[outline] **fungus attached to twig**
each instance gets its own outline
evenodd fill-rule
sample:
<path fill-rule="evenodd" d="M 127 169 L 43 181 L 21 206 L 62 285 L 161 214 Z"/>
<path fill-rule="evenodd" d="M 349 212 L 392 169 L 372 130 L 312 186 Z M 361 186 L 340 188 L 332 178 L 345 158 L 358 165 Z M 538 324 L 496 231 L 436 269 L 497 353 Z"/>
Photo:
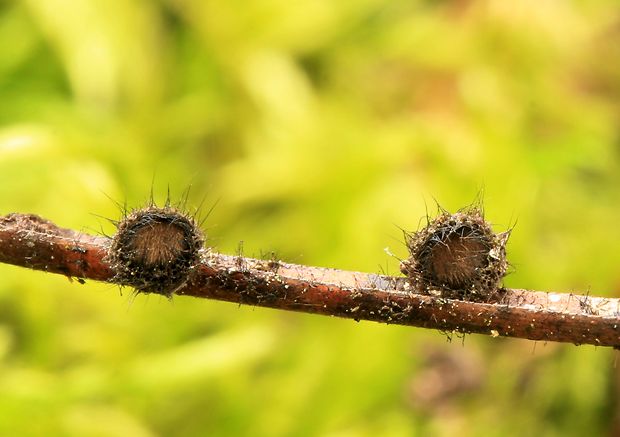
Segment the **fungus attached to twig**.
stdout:
<path fill-rule="evenodd" d="M 408 276 L 413 287 L 417 292 L 439 295 L 443 297 L 474 301 L 488 301 L 495 295 L 507 270 L 506 252 L 505 247 L 511 231 L 495 234 L 489 224 L 485 221 L 481 208 L 471 207 L 452 214 L 442 210 L 438 217 L 429 221 L 426 227 L 412 234 L 406 234 L 406 243 L 411 256 L 401 263 L 401 271 Z"/>
<path fill-rule="evenodd" d="M 115 272 L 114 281 L 119 284 L 131 286 L 139 292 L 164 294 L 169 297 L 187 281 L 191 267 L 199 261 L 200 250 L 203 246 L 204 238 L 202 233 L 192 217 L 172 207 L 168 206 L 162 208 L 152 205 L 133 211 L 118 223 L 118 229 L 109 250 L 108 260 Z"/>

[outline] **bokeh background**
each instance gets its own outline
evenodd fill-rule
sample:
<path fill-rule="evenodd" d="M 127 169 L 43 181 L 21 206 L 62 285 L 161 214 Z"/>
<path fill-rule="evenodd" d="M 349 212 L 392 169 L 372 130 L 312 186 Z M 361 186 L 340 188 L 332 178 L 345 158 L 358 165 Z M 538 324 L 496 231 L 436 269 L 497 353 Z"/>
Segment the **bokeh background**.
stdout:
<path fill-rule="evenodd" d="M 412 231 L 436 201 L 451 211 L 467 205 L 484 189 L 486 215 L 499 231 L 516 225 L 507 250 L 515 271 L 505 280 L 507 286 L 614 296 L 620 291 L 620 9 L 616 1 L 502 1 L 257 0 L 239 1 L 168 0 L 3 0 L 0 11 L 0 213 L 31 212 L 85 232 L 114 232 L 108 220 L 121 216 L 116 201 L 135 208 L 147 202 L 151 188 L 157 201 L 180 199 L 189 186 L 188 208 L 214 209 L 204 225 L 212 247 L 234 254 L 242 241 L 245 255 L 259 256 L 273 252 L 284 261 L 397 275 L 399 257 L 406 257 L 400 227 Z M 617 431 L 620 372 L 613 350 L 473 336 L 462 338 L 431 331 L 291 313 L 181 297 L 137 296 L 105 284 L 72 282 L 63 277 L 2 265 L 0 269 L 0 435 L 132 436 L 235 436 L 600 435 Z"/>

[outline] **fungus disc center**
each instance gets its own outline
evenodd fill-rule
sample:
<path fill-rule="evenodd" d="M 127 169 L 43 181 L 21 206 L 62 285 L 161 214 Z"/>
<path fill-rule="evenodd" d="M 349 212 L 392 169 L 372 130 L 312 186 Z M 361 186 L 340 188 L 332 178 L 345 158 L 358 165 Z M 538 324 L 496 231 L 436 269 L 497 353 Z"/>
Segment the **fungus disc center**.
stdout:
<path fill-rule="evenodd" d="M 430 265 L 434 279 L 441 284 L 445 284 L 454 289 L 463 288 L 467 288 L 473 281 L 480 269 L 485 268 L 488 264 L 488 249 L 487 245 L 482 237 L 470 232 L 452 232 L 445 239 L 436 243 L 431 250 L 430 255 Z"/>
<path fill-rule="evenodd" d="M 162 265 L 173 262 L 179 258 L 188 248 L 186 241 L 184 230 L 175 224 L 162 222 L 156 222 L 143 227 L 136 231 L 132 242 L 134 258 L 140 261 L 145 265 Z"/>

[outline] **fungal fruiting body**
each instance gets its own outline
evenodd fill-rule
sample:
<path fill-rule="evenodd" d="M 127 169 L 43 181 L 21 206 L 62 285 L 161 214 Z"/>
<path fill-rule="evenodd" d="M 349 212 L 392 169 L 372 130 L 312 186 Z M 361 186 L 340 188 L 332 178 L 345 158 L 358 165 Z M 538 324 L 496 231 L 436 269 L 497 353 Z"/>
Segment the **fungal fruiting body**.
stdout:
<path fill-rule="evenodd" d="M 128 213 L 117 225 L 117 232 L 112 241 L 108 254 L 108 261 L 115 272 L 115 282 L 124 286 L 131 286 L 138 292 L 162 294 L 169 297 L 186 283 L 191 269 L 200 260 L 200 252 L 204 243 L 204 236 L 192 217 L 175 208 L 169 206 L 161 207 L 151 205 Z"/>
<path fill-rule="evenodd" d="M 510 232 L 496 234 L 484 219 L 481 208 L 471 207 L 453 214 L 443 211 L 434 219 L 428 222 L 427 226 L 415 233 L 406 235 L 406 243 L 411 256 L 401 263 L 401 271 L 407 275 L 414 290 L 426 294 L 438 294 L 443 297 L 474 301 L 488 301 L 495 295 L 507 270 L 506 252 L 505 248 Z"/>

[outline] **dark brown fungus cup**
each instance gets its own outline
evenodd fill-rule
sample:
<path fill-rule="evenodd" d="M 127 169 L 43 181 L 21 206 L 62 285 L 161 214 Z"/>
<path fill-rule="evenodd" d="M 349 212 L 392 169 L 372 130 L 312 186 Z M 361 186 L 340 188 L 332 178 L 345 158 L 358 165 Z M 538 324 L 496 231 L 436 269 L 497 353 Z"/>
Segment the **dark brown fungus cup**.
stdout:
<path fill-rule="evenodd" d="M 162 294 L 169 297 L 186 283 L 191 269 L 200 260 L 200 252 L 204 243 L 204 236 L 192 217 L 172 207 L 168 206 L 162 208 L 153 205 L 133 211 L 120 221 L 108 253 L 108 260 L 115 272 L 115 282 L 121 285 L 134 287 L 138 292 Z"/>
<path fill-rule="evenodd" d="M 498 234 L 494 233 L 491 227 L 484 219 L 481 208 L 471 207 L 453 214 L 443 211 L 424 228 L 412 234 L 406 234 L 406 243 L 411 256 L 401 263 L 401 271 L 407 275 L 414 290 L 421 293 L 439 295 L 443 297 L 473 301 L 489 301 L 495 296 L 507 271 L 506 251 L 505 247 L 511 231 Z"/>

